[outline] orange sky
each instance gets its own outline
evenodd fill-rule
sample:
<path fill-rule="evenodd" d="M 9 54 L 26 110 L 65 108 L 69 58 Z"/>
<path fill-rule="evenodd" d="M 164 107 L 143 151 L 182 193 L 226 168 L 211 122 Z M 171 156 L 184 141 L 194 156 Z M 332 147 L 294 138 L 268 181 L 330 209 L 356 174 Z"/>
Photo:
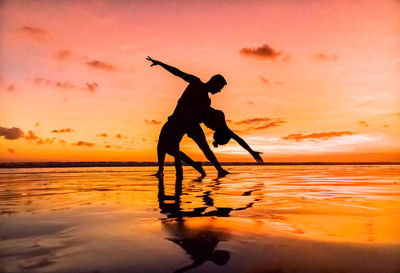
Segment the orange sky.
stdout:
<path fill-rule="evenodd" d="M 159 67 L 151 67 L 145 59 L 147 55 L 195 75 L 206 81 L 217 72 L 225 76 L 228 84 L 221 92 L 211 97 L 213 107 L 224 111 L 230 127 L 246 140 L 254 149 L 263 152 L 264 161 L 400 161 L 400 2 L 392 0 L 372 1 L 126 1 L 45 1 L 2 0 L 0 7 L 0 161 L 38 161 L 123 160 L 156 161 L 156 141 L 162 125 L 173 110 L 186 84 Z M 232 142 L 213 150 L 221 161 L 237 160 L 252 161 L 251 156 L 236 143 Z M 206 160 L 191 140 L 184 137 L 181 149 L 197 160 Z"/>

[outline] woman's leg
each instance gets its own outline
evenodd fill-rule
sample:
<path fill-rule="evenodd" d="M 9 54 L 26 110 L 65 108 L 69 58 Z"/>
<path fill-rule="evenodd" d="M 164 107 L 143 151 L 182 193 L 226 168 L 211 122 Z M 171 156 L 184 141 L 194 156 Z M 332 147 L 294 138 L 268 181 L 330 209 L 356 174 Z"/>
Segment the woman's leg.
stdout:
<path fill-rule="evenodd" d="M 191 159 L 191 158 L 181 151 L 179 151 L 178 156 L 180 159 L 182 161 L 188 164 L 198 171 L 201 175 L 203 177 L 207 176 L 200 162 L 196 162 Z"/>
<path fill-rule="evenodd" d="M 158 165 L 158 170 L 155 176 L 160 177 L 163 175 L 164 165 L 165 158 L 166 154 L 165 149 L 161 143 L 159 142 L 157 146 Z"/>
<path fill-rule="evenodd" d="M 158 171 L 154 175 L 160 178 L 163 174 L 164 164 L 168 141 L 168 129 L 170 125 L 169 126 L 168 120 L 163 126 L 160 133 L 158 142 L 157 147 L 158 167 Z"/>
<path fill-rule="evenodd" d="M 195 126 L 191 127 L 187 134 L 193 139 L 203 152 L 206 157 L 218 171 L 218 177 L 222 177 L 229 173 L 225 170 L 224 170 L 211 150 L 206 140 L 206 138 L 202 129 L 199 124 Z"/>
<path fill-rule="evenodd" d="M 176 178 L 178 179 L 182 179 L 183 175 L 183 170 L 181 161 L 178 156 L 175 156 L 175 160 L 174 162 L 176 173 Z"/>

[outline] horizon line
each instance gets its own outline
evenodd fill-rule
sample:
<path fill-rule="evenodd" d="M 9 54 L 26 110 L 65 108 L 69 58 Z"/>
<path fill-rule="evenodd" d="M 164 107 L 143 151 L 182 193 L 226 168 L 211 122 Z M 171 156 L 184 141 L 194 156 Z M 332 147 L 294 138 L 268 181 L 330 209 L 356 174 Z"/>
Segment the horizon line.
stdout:
<path fill-rule="evenodd" d="M 19 162 L 0 162 L 0 168 L 52 168 L 75 167 L 143 167 L 158 166 L 158 163 L 154 161 L 41 161 L 35 162 L 21 161 Z M 220 162 L 221 165 L 228 166 L 264 165 L 268 166 L 279 165 L 400 165 L 400 161 L 373 161 L 369 162 L 365 161 L 360 162 L 356 161 L 346 162 L 312 161 L 296 162 L 263 162 L 265 163 L 249 162 L 234 161 L 232 162 Z M 210 162 L 206 161 L 200 161 L 203 166 L 212 166 Z M 175 162 L 168 161 L 163 165 L 168 166 L 173 166 Z M 184 167 L 188 164 L 183 163 Z"/>

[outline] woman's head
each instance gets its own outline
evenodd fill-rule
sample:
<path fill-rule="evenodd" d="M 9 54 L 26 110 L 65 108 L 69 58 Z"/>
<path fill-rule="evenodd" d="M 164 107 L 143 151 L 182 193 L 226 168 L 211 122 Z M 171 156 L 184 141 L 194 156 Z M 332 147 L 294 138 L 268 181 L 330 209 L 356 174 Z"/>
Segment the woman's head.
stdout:
<path fill-rule="evenodd" d="M 210 107 L 204 114 L 202 121 L 206 126 L 214 131 L 215 131 L 214 136 L 214 140 L 213 144 L 216 148 L 219 145 L 224 145 L 228 143 L 231 138 L 232 134 L 226 123 L 225 118 L 225 116 L 223 112 Z"/>
<path fill-rule="evenodd" d="M 213 146 L 217 148 L 219 144 L 220 145 L 224 145 L 227 144 L 230 140 L 232 136 L 229 129 L 227 128 L 220 130 L 215 132 L 213 136 L 214 140 L 213 142 Z"/>

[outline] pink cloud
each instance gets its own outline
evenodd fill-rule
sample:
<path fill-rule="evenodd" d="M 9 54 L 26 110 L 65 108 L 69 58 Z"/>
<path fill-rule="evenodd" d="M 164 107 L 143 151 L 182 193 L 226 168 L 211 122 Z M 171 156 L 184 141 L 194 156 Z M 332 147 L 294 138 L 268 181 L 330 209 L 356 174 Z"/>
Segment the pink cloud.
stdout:
<path fill-rule="evenodd" d="M 111 65 L 111 64 L 96 60 L 95 60 L 85 63 L 89 66 L 93 68 L 108 71 L 116 71 L 116 70 L 115 66 Z"/>
<path fill-rule="evenodd" d="M 240 54 L 245 57 L 253 57 L 259 59 L 271 59 L 273 60 L 280 56 L 282 53 L 281 51 L 277 51 L 267 44 L 265 44 L 259 47 L 246 48 L 242 48 L 240 51 Z"/>

